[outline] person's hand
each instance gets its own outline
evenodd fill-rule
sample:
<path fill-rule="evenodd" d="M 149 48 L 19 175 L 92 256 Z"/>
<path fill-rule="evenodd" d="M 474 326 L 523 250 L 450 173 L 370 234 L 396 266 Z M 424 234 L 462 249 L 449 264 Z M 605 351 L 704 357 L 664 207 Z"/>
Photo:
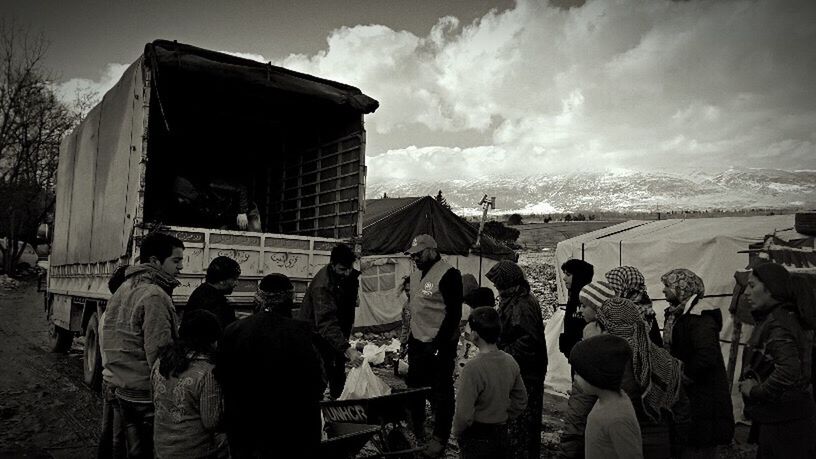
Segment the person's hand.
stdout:
<path fill-rule="evenodd" d="M 345 355 L 349 360 L 352 366 L 356 368 L 360 366 L 363 362 L 363 357 L 361 353 L 354 348 L 350 347 L 345 351 Z"/>
<path fill-rule="evenodd" d="M 746 379 L 740 383 L 739 389 L 743 396 L 750 398 L 750 393 L 754 386 L 758 385 L 757 384 L 756 380 L 752 379 Z"/>
<path fill-rule="evenodd" d="M 246 213 L 237 214 L 236 223 L 240 230 L 246 230 L 248 225 L 248 217 Z"/>

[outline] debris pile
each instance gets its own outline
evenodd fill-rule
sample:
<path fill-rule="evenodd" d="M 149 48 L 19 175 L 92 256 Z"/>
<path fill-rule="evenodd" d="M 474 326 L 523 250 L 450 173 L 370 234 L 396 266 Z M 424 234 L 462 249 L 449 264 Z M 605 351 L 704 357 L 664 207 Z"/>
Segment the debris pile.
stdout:
<path fill-rule="evenodd" d="M 542 316 L 544 320 L 549 319 L 557 307 L 557 301 L 555 269 L 551 264 L 546 264 L 538 262 L 538 260 L 521 260 L 519 264 L 524 271 L 529 283 L 533 294 L 539 301 L 542 311 Z"/>
<path fill-rule="evenodd" d="M 12 278 L 7 275 L 0 275 L 0 288 L 7 290 L 15 290 L 19 288 L 22 282 L 16 280 Z"/>

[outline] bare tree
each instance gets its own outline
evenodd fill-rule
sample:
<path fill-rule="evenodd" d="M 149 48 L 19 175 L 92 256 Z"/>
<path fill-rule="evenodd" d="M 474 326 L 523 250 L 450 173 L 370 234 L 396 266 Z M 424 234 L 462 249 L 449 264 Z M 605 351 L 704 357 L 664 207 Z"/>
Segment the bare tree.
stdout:
<path fill-rule="evenodd" d="M 5 237 L 6 245 L 0 245 L 3 256 L 3 270 L 10 274 L 21 254 L 24 242 L 34 242 L 37 228 L 54 206 L 54 191 L 60 142 L 79 119 L 79 115 L 56 97 L 51 75 L 43 68 L 42 62 L 47 50 L 47 42 L 42 35 L 34 35 L 12 23 L 0 22 L 0 237 Z"/>

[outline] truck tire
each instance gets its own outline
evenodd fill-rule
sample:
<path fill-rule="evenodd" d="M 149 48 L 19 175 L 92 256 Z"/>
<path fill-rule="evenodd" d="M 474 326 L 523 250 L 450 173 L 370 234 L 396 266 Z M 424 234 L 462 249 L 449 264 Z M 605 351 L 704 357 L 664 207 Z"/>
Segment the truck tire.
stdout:
<path fill-rule="evenodd" d="M 85 334 L 85 343 L 83 355 L 83 371 L 85 383 L 95 391 L 101 390 L 102 374 L 101 352 L 98 340 L 99 335 L 98 330 L 99 326 L 97 313 L 95 311 L 91 316 L 86 327 Z"/>
<path fill-rule="evenodd" d="M 51 352 L 58 353 L 66 353 L 70 350 L 73 340 L 73 333 L 58 326 L 52 322 L 49 325 L 49 345 Z"/>
<path fill-rule="evenodd" d="M 800 233 L 813 236 L 816 235 L 816 211 L 807 211 L 803 212 L 797 212 L 795 215 L 795 230 Z"/>

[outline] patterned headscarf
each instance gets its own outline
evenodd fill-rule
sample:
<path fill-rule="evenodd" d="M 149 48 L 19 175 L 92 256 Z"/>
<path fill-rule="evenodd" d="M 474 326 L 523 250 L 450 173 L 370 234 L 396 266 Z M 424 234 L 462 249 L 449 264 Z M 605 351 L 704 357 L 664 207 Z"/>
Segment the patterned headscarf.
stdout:
<path fill-rule="evenodd" d="M 673 331 L 673 327 L 677 319 L 684 311 L 687 302 L 695 295 L 694 299 L 692 304 L 696 304 L 704 295 L 705 289 L 702 279 L 693 272 L 687 269 L 678 268 L 672 270 L 660 277 L 663 284 L 673 291 L 676 295 L 677 303 L 669 306 L 665 311 L 664 334 L 664 345 L 667 349 L 671 348 Z"/>
<path fill-rule="evenodd" d="M 682 363 L 670 355 L 668 351 L 655 345 L 649 338 L 647 325 L 633 302 L 625 298 L 615 297 L 605 301 L 597 311 L 597 320 L 608 333 L 625 339 L 629 344 L 633 353 L 633 371 L 635 380 L 642 391 L 641 397 L 646 415 L 656 422 L 660 421 L 663 411 L 670 411 L 679 398 L 682 373 Z"/>
<path fill-rule="evenodd" d="M 651 302 L 648 298 L 645 283 L 645 278 L 641 272 L 636 268 L 631 266 L 622 266 L 614 268 L 605 274 L 606 279 L 614 288 L 618 297 L 631 300 L 635 304 L 644 320 L 650 322 L 655 315 Z"/>

